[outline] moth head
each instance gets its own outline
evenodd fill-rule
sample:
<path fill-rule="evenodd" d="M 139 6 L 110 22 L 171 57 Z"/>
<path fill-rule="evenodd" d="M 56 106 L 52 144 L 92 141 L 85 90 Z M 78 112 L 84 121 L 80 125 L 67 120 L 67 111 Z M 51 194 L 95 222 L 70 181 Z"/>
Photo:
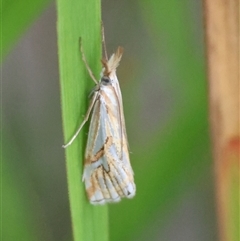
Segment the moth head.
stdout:
<path fill-rule="evenodd" d="M 101 84 L 106 85 L 108 85 L 112 83 L 111 79 L 107 76 L 102 76 L 101 80 Z"/>

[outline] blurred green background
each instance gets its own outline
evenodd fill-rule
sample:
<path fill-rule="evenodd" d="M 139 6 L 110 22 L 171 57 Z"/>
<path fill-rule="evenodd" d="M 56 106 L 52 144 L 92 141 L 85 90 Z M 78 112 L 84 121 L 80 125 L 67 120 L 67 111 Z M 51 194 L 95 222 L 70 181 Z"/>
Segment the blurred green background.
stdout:
<path fill-rule="evenodd" d="M 137 194 L 133 200 L 124 200 L 118 204 L 109 206 L 110 221 L 109 225 L 110 241 L 135 240 L 188 241 L 212 241 L 217 240 L 214 194 L 213 165 L 210 150 L 207 109 L 207 86 L 205 70 L 202 6 L 199 0 L 168 1 L 148 0 L 116 1 L 102 0 L 102 14 L 105 30 L 108 52 L 112 54 L 119 45 L 124 47 L 125 52 L 118 71 L 123 96 L 126 123 L 131 152 L 131 160 L 135 175 Z M 5 1 L 3 8 L 4 25 L 3 34 L 4 57 L 2 62 L 2 220 L 3 240 L 12 241 L 20 240 L 29 241 L 41 240 L 54 241 L 72 240 L 64 155 L 61 117 L 56 30 L 56 7 L 54 2 L 47 5 L 45 0 L 33 7 L 28 4 L 28 14 L 21 16 L 24 11 L 18 9 L 17 1 Z M 7 27 L 8 21 L 15 14 L 16 21 Z"/>

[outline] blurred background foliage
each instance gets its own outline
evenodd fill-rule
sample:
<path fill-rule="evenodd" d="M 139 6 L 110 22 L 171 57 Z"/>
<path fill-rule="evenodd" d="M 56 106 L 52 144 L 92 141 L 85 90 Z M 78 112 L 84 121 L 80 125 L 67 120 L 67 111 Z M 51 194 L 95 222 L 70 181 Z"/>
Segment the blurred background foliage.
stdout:
<path fill-rule="evenodd" d="M 109 220 L 110 240 L 116 241 L 127 240 L 177 240 L 212 241 L 217 240 L 213 182 L 213 164 L 210 151 L 207 110 L 207 92 L 203 40 L 203 23 L 201 2 L 196 0 L 170 1 L 143 0 L 121 1 L 102 0 L 102 15 L 105 28 L 108 52 L 112 53 L 118 45 L 124 46 L 125 51 L 118 73 L 122 90 L 127 128 L 131 152 L 131 160 L 135 175 L 138 195 L 132 200 L 124 200 L 118 204 L 109 206 L 110 222 Z M 10 1 L 4 0 L 2 8 L 3 17 L 2 42 L 2 173 L 2 216 L 3 240 L 41 240 L 50 241 L 72 240 L 71 228 L 64 158 L 60 103 L 56 27 L 56 13 L 55 4 L 48 1 Z"/>

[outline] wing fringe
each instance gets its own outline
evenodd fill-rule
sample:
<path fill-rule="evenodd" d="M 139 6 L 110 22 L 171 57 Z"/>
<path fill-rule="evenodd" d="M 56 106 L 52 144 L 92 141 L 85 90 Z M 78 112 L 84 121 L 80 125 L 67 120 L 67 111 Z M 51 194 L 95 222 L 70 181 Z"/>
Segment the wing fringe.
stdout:
<path fill-rule="evenodd" d="M 136 187 L 132 178 L 132 174 L 127 172 L 123 166 L 119 163 L 115 166 L 112 161 L 109 165 L 109 171 L 106 171 L 102 165 L 95 169 L 91 175 L 92 176 L 85 176 L 85 182 L 87 194 L 91 204 L 101 204 L 119 202 L 123 197 L 130 198 L 134 197 L 136 191 Z"/>

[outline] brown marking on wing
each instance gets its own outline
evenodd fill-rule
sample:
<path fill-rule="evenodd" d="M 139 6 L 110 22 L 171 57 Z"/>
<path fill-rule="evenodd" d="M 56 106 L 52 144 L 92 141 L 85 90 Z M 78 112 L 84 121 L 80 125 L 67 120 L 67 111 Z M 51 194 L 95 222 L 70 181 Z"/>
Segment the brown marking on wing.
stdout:
<path fill-rule="evenodd" d="M 87 195 L 90 200 L 91 198 L 94 194 L 96 191 L 96 190 L 100 188 L 98 183 L 95 177 L 92 175 L 91 180 L 90 178 L 91 185 L 87 190 L 86 188 Z"/>
<path fill-rule="evenodd" d="M 87 195 L 89 200 L 90 200 L 92 196 L 93 196 L 96 191 L 96 189 L 92 184 L 87 190 L 86 188 Z M 91 183 L 93 184 L 92 181 Z"/>
<path fill-rule="evenodd" d="M 113 144 L 113 140 L 112 136 L 108 136 L 106 139 L 104 144 L 99 150 L 93 157 L 88 156 L 85 160 L 85 164 L 90 164 L 97 161 L 105 154 L 105 150 L 109 148 L 111 148 L 109 147 Z"/>
<path fill-rule="evenodd" d="M 111 144 L 112 146 L 113 140 L 112 136 L 108 136 L 107 139 L 107 141 L 105 143 L 105 149 L 106 149 L 110 148 Z"/>
<path fill-rule="evenodd" d="M 95 162 L 101 158 L 104 154 L 104 145 L 95 155 L 93 159 L 92 158 L 92 162 Z"/>
<path fill-rule="evenodd" d="M 102 91 L 101 89 L 100 94 L 104 100 L 106 104 L 106 106 L 105 104 L 106 109 L 108 115 L 109 113 L 108 103 L 111 103 L 111 101 L 107 94 L 106 95 L 105 91 Z M 108 86 L 109 89 L 111 86 Z"/>
<path fill-rule="evenodd" d="M 92 153 L 95 146 L 96 141 L 98 134 L 100 126 L 100 120 L 99 116 L 100 110 L 100 101 L 98 100 L 96 100 L 92 115 L 91 120 L 87 145 L 85 153 L 85 162 L 90 163 L 89 161 L 86 161 L 90 158 L 91 154 Z M 90 140 L 92 141 L 89 141 Z"/>

